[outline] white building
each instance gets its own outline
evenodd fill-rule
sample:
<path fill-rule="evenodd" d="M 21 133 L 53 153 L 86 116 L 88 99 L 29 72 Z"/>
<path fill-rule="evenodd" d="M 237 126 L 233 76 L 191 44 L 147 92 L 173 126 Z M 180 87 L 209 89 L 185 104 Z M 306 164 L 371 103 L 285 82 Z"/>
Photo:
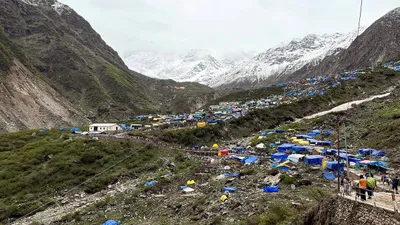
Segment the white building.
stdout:
<path fill-rule="evenodd" d="M 90 125 L 89 126 L 89 131 L 99 131 L 103 132 L 114 131 L 119 131 L 123 129 L 118 125 L 114 123 L 95 123 Z"/>

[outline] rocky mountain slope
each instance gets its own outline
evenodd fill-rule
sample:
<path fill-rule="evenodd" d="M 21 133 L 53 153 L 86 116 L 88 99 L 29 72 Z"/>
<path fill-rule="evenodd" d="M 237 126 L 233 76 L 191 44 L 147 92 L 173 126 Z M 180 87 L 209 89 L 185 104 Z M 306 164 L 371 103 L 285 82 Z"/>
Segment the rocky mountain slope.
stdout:
<path fill-rule="evenodd" d="M 385 15 L 375 22 L 358 37 L 354 41 L 346 50 L 325 59 L 318 65 L 309 70 L 309 73 L 333 73 L 346 70 L 350 70 L 374 66 L 379 62 L 385 62 L 391 60 L 396 60 L 400 59 L 400 53 L 398 49 L 400 48 L 400 34 L 399 30 L 400 26 L 400 8 L 396 8 Z"/>
<path fill-rule="evenodd" d="M 259 83 L 264 83 L 268 79 L 280 80 L 293 73 L 305 67 L 312 67 L 319 64 L 325 57 L 338 54 L 341 51 L 347 48 L 356 37 L 356 32 L 352 32 L 347 34 L 336 33 L 332 34 L 325 34 L 321 35 L 311 34 L 301 39 L 294 39 L 288 43 L 284 43 L 259 54 L 252 58 L 238 65 L 233 69 L 219 76 L 214 77 L 209 84 L 213 87 L 223 86 L 232 88 L 234 87 L 253 86 Z"/>
<path fill-rule="evenodd" d="M 213 90 L 200 84 L 190 83 L 178 83 L 171 80 L 157 80 L 129 70 L 117 53 L 102 40 L 100 35 L 94 31 L 88 22 L 69 7 L 54 0 L 0 0 L 0 25 L 6 34 L 6 39 L 10 39 L 12 44 L 18 47 L 19 53 L 11 48 L 12 58 L 7 64 L 17 59 L 34 74 L 39 77 L 60 95 L 65 98 L 64 102 L 73 106 L 76 110 L 76 114 L 88 117 L 94 120 L 111 120 L 127 118 L 133 114 L 145 111 L 189 111 L 205 103 L 214 97 Z M 4 76 L 9 76 L 11 65 L 3 69 Z M 6 113 L 10 114 L 15 109 L 9 106 Z M 3 47 L 0 55 L 6 55 Z M 60 109 L 52 108 L 49 110 L 55 112 Z M 9 85 L 7 79 L 1 83 Z M 16 126 L 21 129 L 26 127 Z"/>
<path fill-rule="evenodd" d="M 197 82 L 208 85 L 213 78 L 231 69 L 239 63 L 252 57 L 255 53 L 251 52 L 238 52 L 223 56 L 224 57 L 216 57 L 211 51 L 199 49 L 193 49 L 185 53 L 164 53 L 152 51 L 139 51 L 131 53 L 124 59 L 130 69 L 134 70 L 152 77 L 162 79 L 170 79 L 181 82 Z"/>

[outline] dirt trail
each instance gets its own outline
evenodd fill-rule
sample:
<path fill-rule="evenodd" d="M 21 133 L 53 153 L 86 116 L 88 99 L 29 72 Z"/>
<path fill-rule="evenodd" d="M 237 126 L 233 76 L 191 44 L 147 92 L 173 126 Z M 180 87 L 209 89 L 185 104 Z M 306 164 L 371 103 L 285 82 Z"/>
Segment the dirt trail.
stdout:
<path fill-rule="evenodd" d="M 60 220 L 64 216 L 71 213 L 82 210 L 96 203 L 97 202 L 105 200 L 107 196 L 112 197 L 119 193 L 129 193 L 133 191 L 136 186 L 137 180 L 127 180 L 129 181 L 119 182 L 113 185 L 109 185 L 107 189 L 91 195 L 88 195 L 82 192 L 73 194 L 69 196 L 56 198 L 57 204 L 50 207 L 43 211 L 37 213 L 29 217 L 17 220 L 10 224 L 17 225 L 29 225 L 35 222 L 39 222 L 42 224 L 48 225 L 55 221 Z"/>
<path fill-rule="evenodd" d="M 357 105 L 361 104 L 365 102 L 371 101 L 377 98 L 383 98 L 388 96 L 392 93 L 388 92 L 390 93 L 387 93 L 379 95 L 375 95 L 368 98 L 362 100 L 358 100 L 342 104 L 329 110 L 324 111 L 308 116 L 305 117 L 301 119 L 296 120 L 299 121 L 306 119 L 311 119 L 323 116 L 324 115 L 335 112 L 344 111 L 345 111 L 352 108 L 352 105 Z"/>

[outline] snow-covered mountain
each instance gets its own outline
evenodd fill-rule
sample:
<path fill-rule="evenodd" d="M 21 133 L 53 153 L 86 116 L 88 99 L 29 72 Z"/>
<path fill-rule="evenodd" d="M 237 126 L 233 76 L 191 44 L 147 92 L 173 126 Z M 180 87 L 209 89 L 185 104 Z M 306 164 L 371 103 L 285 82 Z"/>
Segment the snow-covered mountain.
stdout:
<path fill-rule="evenodd" d="M 204 84 L 209 84 L 210 80 L 219 75 L 228 71 L 238 64 L 250 58 L 255 55 L 253 52 L 237 52 L 233 54 L 227 54 L 217 58 L 213 52 L 207 50 L 197 49 L 193 49 L 184 53 L 163 53 L 152 51 L 140 51 L 134 52 L 125 57 L 124 60 L 130 69 L 151 77 L 163 79 L 170 79 L 181 82 L 198 82 Z"/>
<path fill-rule="evenodd" d="M 212 87 L 217 87 L 223 85 L 239 83 L 256 83 L 266 79 L 272 76 L 279 77 L 280 76 L 289 75 L 306 66 L 315 66 L 326 57 L 336 54 L 343 50 L 348 48 L 354 39 L 356 38 L 357 32 L 352 32 L 345 34 L 339 33 L 318 35 L 314 34 L 311 34 L 301 39 L 295 39 L 287 43 L 283 43 L 276 47 L 268 49 L 268 50 L 257 55 L 249 60 L 243 62 L 236 66 L 231 70 L 217 76 L 210 80 L 207 84 Z"/>
<path fill-rule="evenodd" d="M 26 4 L 37 6 L 51 6 L 57 13 L 61 15 L 63 13 L 70 13 L 72 9 L 68 6 L 56 0 L 20 0 Z"/>

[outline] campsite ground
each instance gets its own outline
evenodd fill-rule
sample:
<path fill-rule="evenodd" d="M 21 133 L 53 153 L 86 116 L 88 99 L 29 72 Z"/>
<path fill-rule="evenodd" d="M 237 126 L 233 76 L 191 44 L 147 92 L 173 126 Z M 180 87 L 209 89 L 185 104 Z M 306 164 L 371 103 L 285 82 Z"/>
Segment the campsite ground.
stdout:
<path fill-rule="evenodd" d="M 280 172 L 276 169 L 272 169 L 268 156 L 260 157 L 258 163 L 246 166 L 234 160 L 228 160 L 215 156 L 205 156 L 188 153 L 179 152 L 180 146 L 216 142 L 228 145 L 237 143 L 254 145 L 261 141 L 267 145 L 279 141 L 288 141 L 295 132 L 305 132 L 314 129 L 335 131 L 337 115 L 347 118 L 348 145 L 381 148 L 389 152 L 389 158 L 394 166 L 399 156 L 394 153 L 400 141 L 398 133 L 399 104 L 396 100 L 400 92 L 396 88 L 390 96 L 363 104 L 338 114 L 330 114 L 320 117 L 293 123 L 293 118 L 302 117 L 331 108 L 348 99 L 362 99 L 381 92 L 393 85 L 384 77 L 367 77 L 367 81 L 334 89 L 329 95 L 263 111 L 257 111 L 241 120 L 236 120 L 228 125 L 211 128 L 173 131 L 175 133 L 145 134 L 154 137 L 154 143 L 145 147 L 140 140 L 129 138 L 107 138 L 94 141 L 84 137 L 74 137 L 60 131 L 51 130 L 46 133 L 31 131 L 0 135 L 0 146 L 4 151 L 0 152 L 0 157 L 5 161 L 1 166 L 3 182 L 1 217 L 4 222 L 8 218 L 18 218 L 35 209 L 44 210 L 43 212 L 16 222 L 13 224 L 68 224 L 72 223 L 77 224 L 99 224 L 108 219 L 120 220 L 126 224 L 272 224 L 282 222 L 301 222 L 304 214 L 325 196 L 335 193 L 336 183 L 323 179 L 323 169 L 311 167 L 299 162 L 295 170 Z M 273 128 L 277 128 L 289 131 L 282 134 L 275 134 L 262 139 L 252 135 Z M 280 178 L 280 191 L 276 193 L 266 193 L 261 190 L 266 185 L 271 185 L 276 178 Z M 220 200 L 222 187 L 237 187 L 236 191 L 230 194 L 226 203 Z M 192 187 L 195 192 L 183 193 L 179 186 L 184 186 L 189 179 L 197 181 Z M 240 177 L 229 177 L 219 180 L 215 178 L 226 172 L 238 172 Z M 98 173 L 102 175 L 75 189 L 71 189 Z M 333 141 L 337 139 L 334 131 L 330 136 L 324 137 Z M 151 180 L 158 180 L 153 185 L 146 187 L 145 183 Z M 346 97 L 332 98 L 338 93 L 351 95 Z M 13 176 L 5 175 L 4 171 L 14 171 Z M 121 162 L 104 173 L 103 170 L 109 168 L 117 162 Z M 223 169 L 227 165 L 231 169 Z"/>

